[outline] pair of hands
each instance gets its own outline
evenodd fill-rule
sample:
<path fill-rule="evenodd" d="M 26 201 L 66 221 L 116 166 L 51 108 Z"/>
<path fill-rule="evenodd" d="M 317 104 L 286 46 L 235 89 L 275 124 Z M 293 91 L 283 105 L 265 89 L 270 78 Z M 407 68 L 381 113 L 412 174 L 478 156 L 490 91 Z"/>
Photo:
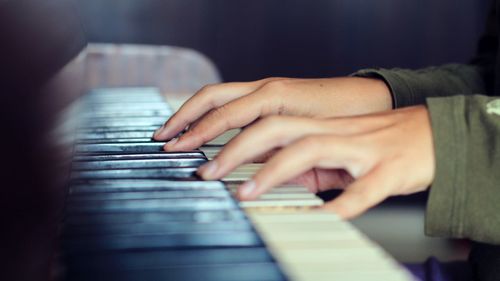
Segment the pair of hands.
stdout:
<path fill-rule="evenodd" d="M 216 158 L 199 168 L 198 173 L 205 179 L 220 179 L 242 164 L 265 158 L 267 162 L 253 177 L 238 188 L 238 197 L 243 200 L 251 200 L 277 185 L 287 182 L 296 182 L 306 185 L 313 193 L 333 188 L 341 188 L 345 191 L 334 200 L 325 204 L 323 208 L 334 211 L 344 218 L 353 218 L 390 196 L 409 194 L 425 190 L 433 181 L 435 165 L 431 127 L 427 109 L 421 106 L 391 111 L 392 105 L 390 93 L 385 83 L 377 79 L 352 78 L 298 79 L 274 78 L 245 83 L 229 83 L 207 86 L 193 96 L 154 135 L 155 140 L 169 140 L 188 126 L 189 130 L 179 138 L 172 139 L 163 147 L 168 151 L 178 151 L 195 149 L 230 129 L 246 127 L 242 132 L 227 144 Z"/>

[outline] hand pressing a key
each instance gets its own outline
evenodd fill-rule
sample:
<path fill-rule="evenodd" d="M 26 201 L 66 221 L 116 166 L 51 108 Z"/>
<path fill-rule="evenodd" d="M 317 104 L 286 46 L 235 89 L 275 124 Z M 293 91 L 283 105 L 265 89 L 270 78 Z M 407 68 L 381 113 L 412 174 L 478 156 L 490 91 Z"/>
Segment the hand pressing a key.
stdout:
<path fill-rule="evenodd" d="M 251 179 L 239 187 L 238 196 L 243 200 L 254 199 L 274 187 L 301 176 L 308 175 L 309 188 L 315 192 L 332 188 L 344 188 L 343 193 L 333 201 L 325 204 L 323 208 L 334 211 L 344 218 L 353 218 L 390 196 L 410 194 L 426 190 L 433 180 L 435 167 L 433 140 L 428 112 L 425 106 L 418 106 L 375 114 L 353 117 L 318 119 L 299 117 L 276 116 L 265 118 L 250 126 L 228 143 L 216 158 L 200 168 L 198 172 L 204 179 L 217 179 L 225 176 L 241 164 L 249 161 L 270 150 L 280 148 Z"/>
<path fill-rule="evenodd" d="M 169 140 L 189 126 L 189 130 L 178 139 L 174 139 L 165 145 L 165 150 L 173 151 L 192 150 L 211 140 L 230 129 L 243 127 L 248 125 L 260 118 L 272 115 L 284 115 L 323 118 L 364 114 L 391 109 L 392 105 L 390 91 L 383 81 L 376 79 L 349 77 L 343 78 L 317 79 L 302 79 L 272 78 L 246 83 L 229 83 L 207 86 L 202 89 L 192 97 L 159 129 L 154 133 L 154 139 L 160 141 Z"/>

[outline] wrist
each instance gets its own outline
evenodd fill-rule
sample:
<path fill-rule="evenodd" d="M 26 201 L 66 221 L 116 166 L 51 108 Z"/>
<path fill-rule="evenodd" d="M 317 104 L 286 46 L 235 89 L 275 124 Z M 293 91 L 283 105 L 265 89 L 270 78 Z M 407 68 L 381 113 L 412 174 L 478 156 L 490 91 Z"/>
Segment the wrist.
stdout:
<path fill-rule="evenodd" d="M 340 85 L 339 90 L 341 91 L 340 94 L 345 96 L 351 104 L 348 106 L 352 113 L 356 113 L 351 115 L 356 115 L 367 114 L 385 111 L 393 109 L 392 93 L 384 80 L 376 78 L 356 77 L 344 77 L 340 78 L 337 78 Z"/>

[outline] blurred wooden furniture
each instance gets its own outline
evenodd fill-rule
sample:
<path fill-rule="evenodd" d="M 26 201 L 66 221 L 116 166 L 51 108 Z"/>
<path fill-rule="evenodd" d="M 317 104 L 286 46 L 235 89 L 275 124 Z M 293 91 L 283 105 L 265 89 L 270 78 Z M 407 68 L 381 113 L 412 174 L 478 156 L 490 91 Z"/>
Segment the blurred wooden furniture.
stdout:
<path fill-rule="evenodd" d="M 88 89 L 99 87 L 118 87 L 151 86 L 159 88 L 163 94 L 168 94 L 169 98 L 179 98 L 184 99 L 190 96 L 206 84 L 219 83 L 221 79 L 216 67 L 207 57 L 193 50 L 178 47 L 162 46 L 132 45 L 100 44 L 90 44 L 86 51 L 86 60 L 85 83 Z"/>

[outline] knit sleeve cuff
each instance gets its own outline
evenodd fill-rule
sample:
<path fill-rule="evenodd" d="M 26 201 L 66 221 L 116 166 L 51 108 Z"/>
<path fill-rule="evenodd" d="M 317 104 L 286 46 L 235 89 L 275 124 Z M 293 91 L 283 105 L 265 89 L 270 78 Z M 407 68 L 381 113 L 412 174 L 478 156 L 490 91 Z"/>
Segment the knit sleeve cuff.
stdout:
<path fill-rule="evenodd" d="M 351 74 L 351 76 L 359 77 L 374 78 L 382 79 L 388 86 L 390 90 L 392 95 L 393 107 L 394 109 L 414 105 L 414 100 L 412 91 L 408 84 L 396 72 L 386 69 L 370 68 L 372 69 L 364 69 Z"/>
<path fill-rule="evenodd" d="M 433 134 L 434 147 L 436 163 L 435 178 L 431 187 L 426 212 L 425 230 L 426 234 L 433 236 L 448 237 L 454 237 L 458 238 L 463 236 L 463 216 L 466 194 L 465 182 L 466 148 L 465 140 L 466 136 L 465 123 L 463 119 L 464 99 L 461 95 L 456 97 L 436 98 L 429 98 L 426 100 L 430 115 Z"/>

